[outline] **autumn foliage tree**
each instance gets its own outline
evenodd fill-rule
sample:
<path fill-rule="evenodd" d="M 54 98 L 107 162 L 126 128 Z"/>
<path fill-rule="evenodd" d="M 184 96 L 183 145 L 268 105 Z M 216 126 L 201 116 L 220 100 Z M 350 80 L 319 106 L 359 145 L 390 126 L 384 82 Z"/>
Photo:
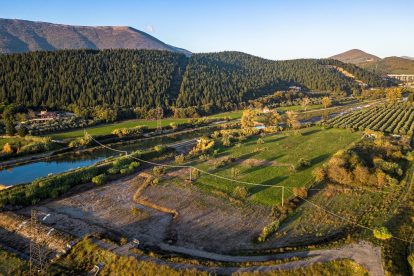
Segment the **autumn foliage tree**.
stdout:
<path fill-rule="evenodd" d="M 332 104 L 332 102 L 330 98 L 328 97 L 323 97 L 321 101 L 323 106 L 324 106 L 325 110 L 328 106 L 329 108 Z"/>
<path fill-rule="evenodd" d="M 287 111 L 286 114 L 286 124 L 291 128 L 296 129 L 300 128 L 301 125 L 297 117 L 297 114 L 293 111 Z"/>
<path fill-rule="evenodd" d="M 398 101 L 402 96 L 402 92 L 401 88 L 390 88 L 386 89 L 386 96 L 387 100 L 391 103 L 394 103 Z"/>
<path fill-rule="evenodd" d="M 279 122 L 281 121 L 281 117 L 278 112 L 273 110 L 269 110 L 269 111 L 263 114 L 264 120 L 264 125 L 267 127 L 274 126 L 278 126 Z"/>
<path fill-rule="evenodd" d="M 5 143 L 7 144 L 4 144 L 2 152 L 6 154 L 8 154 L 13 153 L 13 149 L 9 143 Z"/>
<path fill-rule="evenodd" d="M 215 141 L 204 137 L 199 139 L 196 145 L 190 152 L 190 154 L 197 155 L 195 154 L 204 153 L 209 151 L 214 147 Z"/>
<path fill-rule="evenodd" d="M 304 110 L 306 111 L 308 106 L 309 105 L 311 101 L 310 101 L 309 97 L 304 97 L 300 102 L 301 105 Z"/>
<path fill-rule="evenodd" d="M 256 115 L 257 115 L 257 111 L 252 109 L 246 109 L 245 111 L 244 109 L 241 119 L 241 126 L 243 129 L 248 128 L 254 127 L 255 123 Z"/>

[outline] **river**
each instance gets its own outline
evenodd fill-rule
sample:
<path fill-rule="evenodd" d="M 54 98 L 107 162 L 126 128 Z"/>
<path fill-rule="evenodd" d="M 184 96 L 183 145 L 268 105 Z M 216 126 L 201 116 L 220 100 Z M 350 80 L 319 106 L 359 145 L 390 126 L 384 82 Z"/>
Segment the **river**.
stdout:
<path fill-rule="evenodd" d="M 0 171 L 0 185 L 6 186 L 6 187 L 30 182 L 37 178 L 43 177 L 52 174 L 57 174 L 74 169 L 91 165 L 110 157 L 120 155 L 120 153 L 103 148 L 91 152 L 73 153 L 65 154 L 61 156 L 52 157 L 43 161 L 38 161 L 31 163 L 17 166 Z M 129 144 L 112 146 L 114 149 L 127 151 L 129 152 L 147 149 L 160 144 L 168 144 L 205 135 L 212 130 L 200 129 L 194 132 L 171 135 L 160 137 L 155 137 L 151 139 L 145 139 Z"/>

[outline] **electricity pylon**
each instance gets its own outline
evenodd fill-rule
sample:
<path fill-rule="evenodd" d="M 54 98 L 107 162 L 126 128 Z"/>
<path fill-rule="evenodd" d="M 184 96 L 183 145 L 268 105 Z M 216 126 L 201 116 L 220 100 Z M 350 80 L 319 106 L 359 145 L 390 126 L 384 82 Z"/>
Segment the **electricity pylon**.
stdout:
<path fill-rule="evenodd" d="M 48 263 L 47 258 L 47 248 L 45 243 L 47 242 L 47 236 L 44 237 L 43 242 L 41 236 L 42 234 L 40 230 L 40 225 L 37 219 L 37 211 L 33 209 L 31 210 L 30 229 L 30 257 L 29 261 L 30 267 L 30 275 L 45 275 L 46 273 Z"/>

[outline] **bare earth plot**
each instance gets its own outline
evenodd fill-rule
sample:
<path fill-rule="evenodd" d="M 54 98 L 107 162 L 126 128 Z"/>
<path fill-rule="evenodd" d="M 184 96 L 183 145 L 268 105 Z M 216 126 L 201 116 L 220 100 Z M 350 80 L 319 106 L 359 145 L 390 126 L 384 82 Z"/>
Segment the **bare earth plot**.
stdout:
<path fill-rule="evenodd" d="M 249 206 L 237 207 L 222 199 L 207 195 L 199 191 L 197 187 L 190 185 L 183 186 L 168 184 L 147 187 L 142 196 L 159 205 L 178 210 L 179 215 L 174 220 L 171 215 L 141 206 L 133 202 L 133 196 L 138 187 L 144 182 L 145 178 L 137 176 L 115 181 L 107 185 L 36 207 L 40 211 L 51 214 L 46 223 L 56 228 L 78 237 L 93 233 L 103 233 L 111 237 L 119 237 L 136 238 L 149 245 L 154 245 L 171 240 L 177 245 L 217 252 L 251 248 L 255 245 L 251 242 L 270 221 L 269 215 L 270 211 L 266 207 Z M 142 210 L 138 216 L 133 214 L 130 209 L 135 206 Z M 22 213 L 29 215 L 29 209 L 24 209 Z"/>

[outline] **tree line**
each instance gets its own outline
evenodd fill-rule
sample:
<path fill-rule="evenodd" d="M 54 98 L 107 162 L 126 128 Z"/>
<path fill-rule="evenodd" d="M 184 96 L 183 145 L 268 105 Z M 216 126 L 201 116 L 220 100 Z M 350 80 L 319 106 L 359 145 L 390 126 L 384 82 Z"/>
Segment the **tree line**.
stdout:
<path fill-rule="evenodd" d="M 33 52 L 20 54 L 0 55 L 0 101 L 6 103 L 17 103 L 26 107 L 72 110 L 78 108 L 101 106 L 124 108 L 142 108 L 146 110 L 157 107 L 162 107 L 166 109 L 210 106 L 212 109 L 229 110 L 253 99 L 273 93 L 278 90 L 285 90 L 292 85 L 300 86 L 304 90 L 327 91 L 337 93 L 351 93 L 362 88 L 354 81 L 325 65 L 341 66 L 372 87 L 385 87 L 390 85 L 389 81 L 383 79 L 379 76 L 352 65 L 340 63 L 340 61 L 307 59 L 283 61 L 272 61 L 237 52 L 227 52 L 204 54 L 193 54 L 190 58 L 180 54 L 163 51 L 147 50 L 63 50 L 54 52 Z"/>

